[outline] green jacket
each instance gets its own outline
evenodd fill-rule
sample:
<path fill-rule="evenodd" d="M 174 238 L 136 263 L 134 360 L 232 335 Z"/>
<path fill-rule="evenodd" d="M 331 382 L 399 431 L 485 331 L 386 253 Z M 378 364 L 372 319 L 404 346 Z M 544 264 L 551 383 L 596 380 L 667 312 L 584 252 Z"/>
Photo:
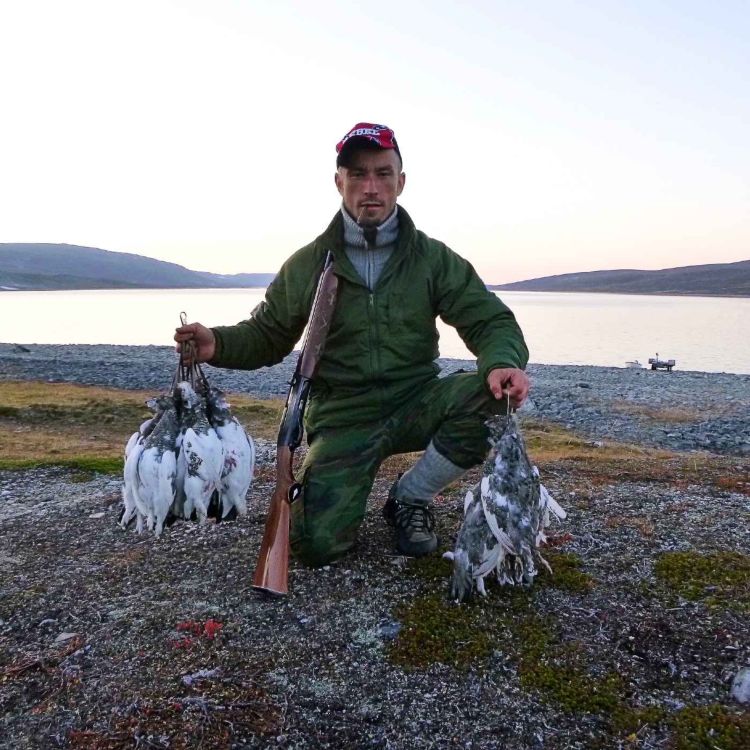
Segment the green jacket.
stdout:
<path fill-rule="evenodd" d="M 529 353 L 514 315 L 482 282 L 469 262 L 417 229 L 405 210 L 399 206 L 399 233 L 397 247 L 386 264 L 374 290 L 370 291 L 350 262 L 343 248 L 343 220 L 339 211 L 323 234 L 286 261 L 249 319 L 233 326 L 214 328 L 217 350 L 211 364 L 225 368 L 250 369 L 276 364 L 292 351 L 306 324 L 327 250 L 334 253 L 334 271 L 339 279 L 336 308 L 307 411 L 308 430 L 381 420 L 413 389 L 435 377 L 439 369 L 434 360 L 439 356 L 436 317 L 455 327 L 470 351 L 477 357 L 478 371 L 484 382 L 489 371 L 497 367 L 525 368 Z"/>

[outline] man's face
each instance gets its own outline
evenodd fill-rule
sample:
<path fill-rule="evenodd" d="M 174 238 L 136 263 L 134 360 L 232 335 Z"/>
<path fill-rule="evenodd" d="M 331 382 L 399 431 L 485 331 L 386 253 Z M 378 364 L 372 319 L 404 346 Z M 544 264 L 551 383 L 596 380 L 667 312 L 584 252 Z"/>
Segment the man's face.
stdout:
<path fill-rule="evenodd" d="M 405 174 L 401 171 L 399 158 L 394 149 L 362 150 L 354 152 L 349 167 L 339 167 L 335 176 L 336 186 L 343 199 L 344 206 L 351 216 L 362 226 L 376 226 L 382 223 L 392 212 L 405 184 Z"/>

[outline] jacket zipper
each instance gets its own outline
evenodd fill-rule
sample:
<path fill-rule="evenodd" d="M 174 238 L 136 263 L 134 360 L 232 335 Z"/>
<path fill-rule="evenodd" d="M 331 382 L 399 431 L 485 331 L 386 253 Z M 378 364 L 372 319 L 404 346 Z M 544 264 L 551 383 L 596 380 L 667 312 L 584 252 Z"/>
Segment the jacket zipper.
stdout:
<path fill-rule="evenodd" d="M 381 374 L 380 341 L 378 321 L 378 312 L 374 292 L 369 292 L 370 317 L 371 321 L 373 374 L 376 379 L 379 379 Z"/>

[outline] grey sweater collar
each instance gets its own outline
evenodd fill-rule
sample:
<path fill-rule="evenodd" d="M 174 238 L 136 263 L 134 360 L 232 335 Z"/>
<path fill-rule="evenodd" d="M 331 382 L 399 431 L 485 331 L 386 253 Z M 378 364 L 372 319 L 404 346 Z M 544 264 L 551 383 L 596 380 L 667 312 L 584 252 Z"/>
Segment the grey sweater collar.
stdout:
<path fill-rule="evenodd" d="M 386 220 L 377 227 L 369 228 L 362 228 L 350 215 L 342 205 L 341 212 L 343 217 L 344 235 L 344 243 L 349 246 L 369 249 L 382 247 L 388 245 L 392 245 L 397 241 L 399 225 L 397 208 L 396 207 Z"/>

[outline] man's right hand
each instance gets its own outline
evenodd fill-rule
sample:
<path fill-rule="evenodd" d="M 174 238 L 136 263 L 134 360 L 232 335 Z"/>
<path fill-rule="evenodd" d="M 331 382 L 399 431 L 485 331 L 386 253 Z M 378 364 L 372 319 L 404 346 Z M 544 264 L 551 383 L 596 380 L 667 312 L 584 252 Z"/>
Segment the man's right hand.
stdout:
<path fill-rule="evenodd" d="M 196 358 L 198 363 L 210 361 L 214 357 L 216 348 L 215 337 L 212 331 L 198 322 L 177 327 L 174 337 L 177 344 L 176 348 L 178 352 L 182 351 L 184 342 L 192 341 L 194 345 L 196 353 Z"/>

